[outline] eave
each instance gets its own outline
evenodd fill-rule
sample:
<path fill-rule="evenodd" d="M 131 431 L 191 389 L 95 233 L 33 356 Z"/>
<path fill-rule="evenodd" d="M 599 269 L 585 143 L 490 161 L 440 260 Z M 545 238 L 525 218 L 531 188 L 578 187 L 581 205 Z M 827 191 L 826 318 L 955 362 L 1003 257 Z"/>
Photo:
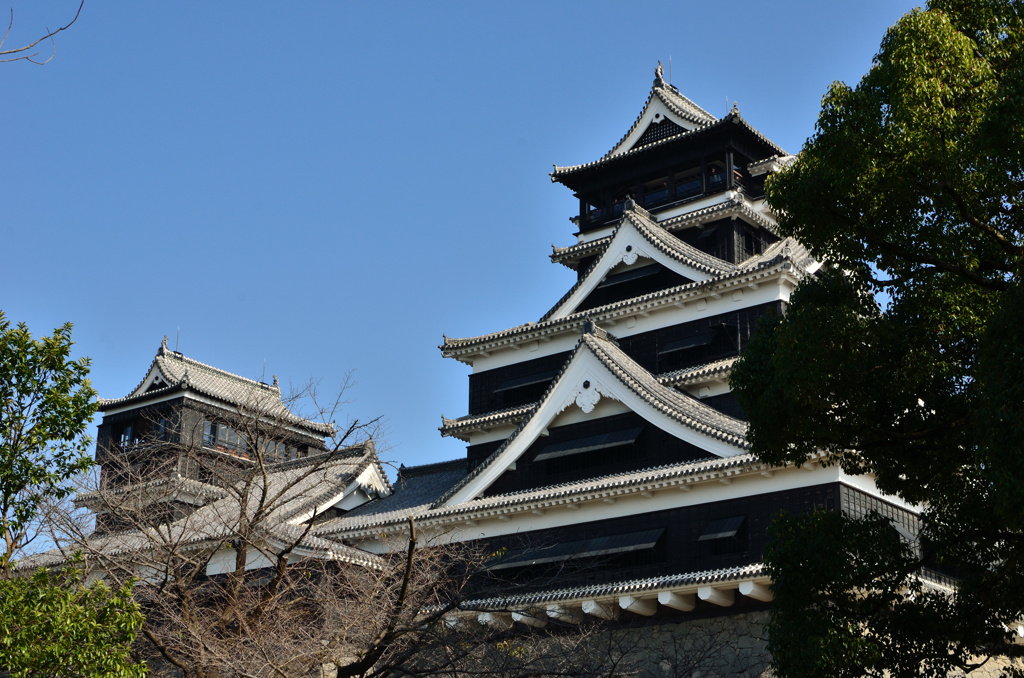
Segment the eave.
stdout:
<path fill-rule="evenodd" d="M 482 414 L 464 416 L 453 419 L 442 417 L 442 425 L 439 430 L 444 437 L 454 437 L 470 443 L 470 433 L 485 432 L 502 426 L 517 425 L 536 407 L 537 401 L 526 404 Z M 667 386 L 676 388 L 715 381 L 727 380 L 733 366 L 738 358 L 733 357 L 694 367 L 677 370 L 656 376 L 659 382 Z"/>
<path fill-rule="evenodd" d="M 734 195 L 725 202 L 696 210 L 661 221 L 656 222 L 657 226 L 671 233 L 698 226 L 708 222 L 731 217 L 738 217 L 753 225 L 759 226 L 777 235 L 776 223 L 752 208 L 749 201 L 742 192 L 736 191 Z M 575 270 L 581 259 L 601 254 L 611 241 L 614 235 L 607 236 L 565 247 L 552 246 L 551 260 Z"/>
<path fill-rule="evenodd" d="M 747 287 L 756 288 L 775 278 L 794 287 L 808 273 L 795 263 L 789 255 L 780 254 L 753 267 L 744 268 L 731 275 L 707 281 L 690 283 L 541 322 L 532 322 L 502 331 L 470 338 L 444 338 L 444 343 L 439 347 L 444 357 L 453 358 L 470 365 L 476 357 L 489 357 L 494 351 L 519 348 L 523 344 L 533 341 L 549 341 L 557 336 L 578 332 L 584 323 L 589 320 L 599 324 L 611 323 L 630 316 L 651 313 L 672 308 L 682 308 L 690 303 L 702 300 L 719 298 L 728 292 Z"/>
<path fill-rule="evenodd" d="M 750 135 L 753 140 L 763 146 L 765 155 L 788 155 L 786 151 L 766 137 L 747 122 L 735 107 L 724 117 L 714 122 L 710 122 L 690 131 L 685 132 L 615 155 L 607 155 L 596 161 L 579 165 L 560 167 L 556 165 L 550 175 L 552 182 L 558 182 L 575 191 L 580 190 L 589 175 L 596 171 L 626 163 L 642 154 L 676 145 L 688 145 L 717 131 L 727 130 L 729 124 L 735 124 L 741 132 Z"/>

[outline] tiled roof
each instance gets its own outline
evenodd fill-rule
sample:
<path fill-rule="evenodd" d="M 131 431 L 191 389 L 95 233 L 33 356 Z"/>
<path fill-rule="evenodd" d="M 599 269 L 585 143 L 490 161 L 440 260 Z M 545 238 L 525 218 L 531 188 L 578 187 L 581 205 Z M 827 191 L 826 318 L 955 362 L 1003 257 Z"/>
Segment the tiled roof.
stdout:
<path fill-rule="evenodd" d="M 609 243 L 626 223 L 630 224 L 646 242 L 675 261 L 712 276 L 726 275 L 736 270 L 736 266 L 702 251 L 688 244 L 671 234 L 651 219 L 650 214 L 631 199 L 627 199 L 623 218 L 609 239 Z M 570 290 L 546 313 L 541 317 L 540 323 L 552 318 L 573 295 L 585 284 L 601 263 L 599 257 Z"/>
<path fill-rule="evenodd" d="M 772 467 L 760 462 L 749 453 L 735 456 L 679 463 L 644 469 L 630 473 L 609 475 L 505 494 L 478 498 L 458 504 L 444 505 L 437 499 L 417 505 L 414 501 L 402 500 L 402 507 L 397 506 L 398 500 L 384 499 L 369 503 L 339 518 L 316 526 L 314 533 L 350 538 L 364 534 L 379 534 L 382 530 L 401 525 L 411 516 L 420 524 L 443 524 L 459 520 L 482 518 L 515 511 L 557 506 L 619 495 L 648 488 L 675 487 L 767 470 Z M 454 482 L 444 487 L 453 477 L 437 474 L 430 481 L 430 493 L 442 498 L 456 488 Z"/>
<path fill-rule="evenodd" d="M 600 321 L 676 303 L 683 300 L 702 297 L 718 290 L 746 284 L 785 271 L 800 278 L 807 274 L 806 268 L 814 263 L 807 250 L 790 237 L 767 248 L 763 254 L 754 256 L 741 264 L 732 274 L 706 281 L 689 283 L 560 317 L 538 322 L 533 322 L 489 334 L 466 338 L 451 338 L 444 335 L 444 343 L 439 347 L 445 357 L 454 357 L 477 350 L 486 350 L 576 329 L 589 319 Z"/>
<path fill-rule="evenodd" d="M 757 176 L 768 173 L 778 171 L 791 165 L 794 163 L 797 157 L 789 155 L 783 156 L 773 155 L 767 158 L 753 162 L 748 164 L 748 170 L 752 176 Z"/>
<path fill-rule="evenodd" d="M 438 428 L 443 436 L 457 437 L 468 442 L 470 432 L 510 424 L 517 424 L 534 409 L 538 402 L 530 403 L 481 414 L 469 415 L 454 419 L 442 418 L 442 426 Z M 657 381 L 667 386 L 677 387 L 700 383 L 727 376 L 738 357 L 732 357 L 697 366 L 678 370 L 656 376 Z"/>
<path fill-rule="evenodd" d="M 272 418 L 282 423 L 302 428 L 321 436 L 334 434 L 335 428 L 332 424 L 312 421 L 293 414 L 282 401 L 276 377 L 273 384 L 268 384 L 236 375 L 187 357 L 180 353 L 167 349 L 166 336 L 145 378 L 129 395 L 116 399 L 100 399 L 100 410 L 105 411 L 117 406 L 144 401 L 177 389 L 192 391 L 216 399 L 237 410 L 254 413 L 261 417 Z M 166 386 L 148 391 L 142 390 L 149 376 L 155 369 Z"/>
<path fill-rule="evenodd" d="M 74 500 L 76 505 L 88 507 L 94 510 L 102 511 L 106 502 L 115 501 L 117 497 L 128 495 L 136 495 L 145 494 L 154 498 L 183 493 L 210 501 L 227 496 L 227 491 L 223 488 L 179 475 L 175 472 L 173 475 L 144 482 L 121 487 L 116 490 L 108 491 L 94 491 L 78 493 Z"/>
<path fill-rule="evenodd" d="M 629 136 L 637 129 L 652 101 L 657 98 L 674 114 L 680 118 L 699 125 L 708 123 L 717 120 L 714 116 L 683 95 L 673 86 L 665 82 L 660 61 L 655 73 L 655 79 L 648 97 L 640 113 L 634 122 L 623 136 L 603 158 L 607 158 L 626 141 Z"/>
<path fill-rule="evenodd" d="M 328 535 L 346 531 L 353 525 L 382 525 L 402 521 L 428 507 L 445 492 L 466 476 L 467 461 L 464 457 L 455 460 L 417 467 L 405 467 L 400 472 L 401 476 L 394 485 L 394 491 L 391 495 L 374 500 L 354 509 L 343 516 L 317 525 L 313 531 L 318 534 Z"/>
<path fill-rule="evenodd" d="M 90 538 L 86 551 L 100 558 L 115 558 L 120 555 L 149 550 L 156 544 L 174 544 L 176 548 L 188 548 L 229 539 L 236 533 L 243 512 L 249 522 L 259 521 L 262 538 L 273 544 L 291 544 L 301 537 L 299 546 L 325 557 L 375 567 L 380 564 L 379 557 L 314 534 L 302 537 L 305 526 L 288 522 L 338 499 L 363 471 L 376 462 L 376 454 L 371 444 L 347 448 L 336 453 L 327 453 L 268 467 L 268 474 L 252 473 L 247 486 L 225 487 L 225 496 L 202 507 L 186 517 L 150 530 L 101 535 Z M 59 552 L 52 552 L 30 562 L 19 561 L 19 567 L 35 567 L 63 562 L 65 555 Z"/>
<path fill-rule="evenodd" d="M 729 124 L 737 124 L 749 132 L 779 155 L 788 155 L 785 150 L 780 147 L 751 126 L 742 116 L 737 109 L 733 108 L 724 118 L 707 122 L 693 130 L 684 132 L 644 146 L 632 149 L 623 153 L 615 155 L 607 154 L 600 159 L 592 162 L 573 166 L 560 167 L 556 165 L 550 175 L 552 181 L 558 181 L 581 171 L 613 163 L 656 147 L 691 139 L 697 138 L 713 130 L 724 127 Z"/>
<path fill-rule="evenodd" d="M 737 357 L 730 357 L 695 367 L 685 368 L 658 375 L 657 378 L 660 383 L 667 386 L 676 387 L 691 385 L 725 377 L 731 372 L 733 366 L 738 359 Z"/>
<path fill-rule="evenodd" d="M 607 368 L 635 393 L 653 407 L 687 427 L 714 438 L 722 440 L 741 449 L 749 449 L 749 444 L 746 440 L 747 423 L 724 414 L 695 398 L 663 384 L 649 372 L 640 366 L 614 343 L 603 339 L 594 334 L 584 332 L 582 340 Z"/>
<path fill-rule="evenodd" d="M 717 439 L 743 450 L 750 449 L 746 437 L 747 423 L 723 414 L 689 395 L 664 385 L 607 338 L 607 333 L 589 321 L 584 325 L 581 338 L 541 398 L 523 419 L 516 430 L 492 453 L 435 503 L 434 507 L 441 505 L 498 459 L 541 408 L 544 402 L 557 387 L 562 376 L 580 351 L 586 348 L 625 386 L 653 408 L 682 425 L 704 435 Z"/>
<path fill-rule="evenodd" d="M 655 577 L 589 585 L 577 587 L 524 593 L 508 596 L 466 601 L 461 608 L 471 610 L 522 609 L 535 605 L 559 602 L 590 600 L 679 589 L 717 584 L 734 584 L 767 576 L 762 563 L 753 563 L 748 565 L 712 570 L 665 575 Z"/>
<path fill-rule="evenodd" d="M 510 407 L 488 413 L 473 415 L 467 415 L 454 419 L 449 419 L 442 416 L 442 425 L 439 429 L 442 435 L 458 437 L 461 432 L 499 426 L 518 422 L 533 409 L 536 403 L 532 403 Z"/>
<path fill-rule="evenodd" d="M 753 209 L 742 193 L 737 193 L 735 197 L 729 199 L 724 202 L 699 209 L 661 221 L 656 222 L 658 227 L 672 233 L 710 221 L 740 214 L 748 222 L 762 227 L 774 233 L 776 224 Z M 552 246 L 551 261 L 563 264 L 601 253 L 614 236 L 609 235 L 597 239 L 565 247 Z"/>

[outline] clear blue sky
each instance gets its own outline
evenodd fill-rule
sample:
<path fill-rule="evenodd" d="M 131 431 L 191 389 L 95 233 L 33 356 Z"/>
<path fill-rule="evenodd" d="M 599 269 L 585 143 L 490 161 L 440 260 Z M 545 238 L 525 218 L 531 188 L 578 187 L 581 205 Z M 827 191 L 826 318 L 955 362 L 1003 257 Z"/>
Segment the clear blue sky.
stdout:
<path fill-rule="evenodd" d="M 152 3 L 87 1 L 78 23 L 57 37 L 56 56 L 48 65 L 2 64 L 0 195 L 3 265 L 0 269 L 0 310 L 40 334 L 71 320 L 78 354 L 92 357 L 94 385 L 104 397 L 124 396 L 139 382 L 165 334 L 188 356 L 249 377 L 277 374 L 285 385 L 316 377 L 331 392 L 351 369 L 356 380 L 347 414 L 361 418 L 386 417 L 387 458 L 411 465 L 461 456 L 463 443 L 438 436 L 440 417 L 466 414 L 468 366 L 439 356 L 441 336 L 472 336 L 537 319 L 575 280 L 571 271 L 549 262 L 550 244 L 572 244 L 572 193 L 549 180 L 550 167 L 592 161 L 610 149 L 640 113 L 658 60 L 672 60 L 672 80 L 680 91 L 717 116 L 737 100 L 745 119 L 792 153 L 812 132 L 821 97 L 832 80 L 855 82 L 866 72 L 886 28 L 914 5 L 893 0 L 770 2 L 318 2 Z M 78 1 L 15 2 L 9 47 L 29 41 L 73 16 Z"/>

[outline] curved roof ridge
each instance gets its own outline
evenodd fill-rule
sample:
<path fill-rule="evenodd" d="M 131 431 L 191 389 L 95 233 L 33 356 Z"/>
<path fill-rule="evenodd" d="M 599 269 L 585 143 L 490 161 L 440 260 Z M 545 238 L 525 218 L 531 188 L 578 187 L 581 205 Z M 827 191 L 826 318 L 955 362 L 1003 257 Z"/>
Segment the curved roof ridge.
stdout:
<path fill-rule="evenodd" d="M 676 237 L 659 223 L 654 221 L 646 211 L 641 208 L 628 211 L 624 214 L 642 234 L 646 236 L 649 242 L 666 254 L 679 261 L 711 275 L 719 275 L 731 273 L 736 270 L 736 266 L 724 260 L 704 252 Z"/>
<path fill-rule="evenodd" d="M 736 266 L 703 252 L 685 243 L 671 234 L 654 221 L 646 210 L 629 199 L 626 203 L 622 219 L 609 237 L 609 245 L 627 220 L 647 242 L 671 258 L 685 265 L 712 276 L 729 274 L 736 270 Z M 544 322 L 552 318 L 575 293 L 586 284 L 591 275 L 601 262 L 601 257 L 598 257 L 587 270 L 567 292 L 540 318 L 539 322 Z M 567 312 L 566 317 L 573 314 Z"/>
<path fill-rule="evenodd" d="M 609 158 L 629 137 L 639 126 L 652 101 L 656 97 L 675 115 L 699 126 L 704 123 L 716 121 L 717 118 L 680 93 L 675 87 L 665 82 L 663 75 L 663 66 L 659 60 L 655 73 L 655 78 L 648 96 L 640 112 L 628 130 L 601 159 Z M 644 147 L 652 145 L 647 143 Z"/>
<path fill-rule="evenodd" d="M 468 414 L 458 418 L 450 419 L 442 416 L 442 426 L 438 428 L 443 437 L 453 437 L 463 429 L 482 425 L 486 423 L 495 426 L 504 423 L 511 423 L 518 417 L 525 415 L 536 403 L 523 404 L 479 414 Z"/>
<path fill-rule="evenodd" d="M 583 343 L 583 337 L 581 337 L 541 396 L 524 415 L 516 429 L 489 455 L 471 470 L 457 483 L 431 504 L 431 509 L 442 505 L 453 495 L 473 479 L 481 474 L 520 434 L 551 392 L 558 385 L 559 381 L 572 362 Z"/>
<path fill-rule="evenodd" d="M 789 155 L 785 150 L 769 139 L 746 121 L 735 107 L 729 114 L 722 118 L 706 123 L 695 128 L 640 147 L 637 147 L 616 155 L 607 154 L 599 159 L 591 162 L 575 165 L 562 167 L 555 165 L 553 171 L 549 175 L 552 181 L 557 181 L 558 177 L 572 174 L 581 170 L 610 163 L 618 160 L 652 148 L 674 142 L 687 137 L 696 136 L 709 130 L 723 126 L 729 123 L 740 124 L 773 150 L 780 155 Z"/>
<path fill-rule="evenodd" d="M 453 419 L 442 417 L 443 424 L 439 429 L 444 437 L 459 437 L 459 433 L 487 425 L 494 426 L 516 422 L 536 406 L 538 401 L 478 414 L 469 414 Z M 659 374 L 653 376 L 661 383 L 669 387 L 698 383 L 715 375 L 728 373 L 739 357 L 729 357 L 703 364 Z"/>
<path fill-rule="evenodd" d="M 115 399 L 99 399 L 101 409 L 107 409 L 116 405 L 149 398 L 171 392 L 175 389 L 187 389 L 225 402 L 240 408 L 259 408 L 267 417 L 279 417 L 283 423 L 299 426 L 322 435 L 332 435 L 336 429 L 332 424 L 307 419 L 292 412 L 283 401 L 280 387 L 275 376 L 273 384 L 257 381 L 213 366 L 168 349 L 165 337 L 144 378 L 127 396 Z M 149 391 L 142 390 L 155 369 L 166 383 L 166 387 Z"/>
<path fill-rule="evenodd" d="M 582 348 L 586 346 L 614 377 L 651 406 L 681 424 L 699 433 L 722 441 L 743 450 L 749 450 L 749 444 L 746 440 L 746 423 L 723 414 L 688 395 L 679 392 L 658 382 L 656 378 L 622 351 L 608 333 L 587 320 L 580 339 L 540 398 L 524 416 L 515 430 L 486 458 L 432 504 L 430 508 L 438 508 L 495 462 L 516 439 L 544 404 Z"/>
<path fill-rule="evenodd" d="M 705 364 L 664 373 L 654 376 L 658 381 L 664 385 L 672 387 L 694 383 L 701 383 L 702 380 L 721 373 L 728 373 L 739 359 L 738 355 L 710 362 Z"/>
<path fill-rule="evenodd" d="M 697 281 L 661 290 L 640 296 L 573 313 L 563 317 L 550 319 L 539 323 L 533 322 L 499 331 L 467 338 L 453 338 L 445 337 L 445 343 L 437 347 L 443 351 L 459 350 L 475 344 L 507 338 L 528 329 L 545 329 L 563 324 L 569 329 L 574 324 L 582 324 L 587 317 L 611 311 L 639 303 L 645 303 L 683 293 L 709 288 L 715 284 L 728 282 L 738 276 L 745 276 L 770 267 L 787 257 L 780 255 L 766 261 L 758 261 L 753 265 L 739 269 L 729 275 L 706 281 Z"/>
<path fill-rule="evenodd" d="M 627 387 L 657 409 L 684 425 L 698 432 L 718 439 L 744 450 L 749 450 L 750 446 L 746 439 L 747 423 L 724 414 L 691 396 L 663 384 L 613 343 L 591 334 L 583 334 L 583 340 L 603 364 Z"/>

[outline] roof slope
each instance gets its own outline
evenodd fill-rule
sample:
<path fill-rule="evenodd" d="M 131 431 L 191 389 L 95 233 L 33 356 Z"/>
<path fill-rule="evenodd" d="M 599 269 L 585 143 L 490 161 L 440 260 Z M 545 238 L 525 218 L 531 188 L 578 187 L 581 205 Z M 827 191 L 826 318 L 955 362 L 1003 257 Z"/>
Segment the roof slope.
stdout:
<path fill-rule="evenodd" d="M 623 217 L 604 246 L 601 254 L 573 287 L 546 313 L 540 318 L 540 322 L 572 314 L 589 293 L 609 274 L 614 266 L 621 262 L 629 264 L 635 262 L 638 256 L 651 259 L 686 277 L 703 280 L 729 274 L 738 269 L 735 265 L 704 252 L 684 242 L 659 225 L 646 210 L 629 198 L 626 202 Z M 637 243 L 627 242 L 632 240 L 635 233 Z M 646 245 L 643 251 L 637 250 L 641 245 Z M 617 240 L 621 241 L 618 248 L 614 246 Z"/>
<path fill-rule="evenodd" d="M 267 466 L 265 474 L 256 469 L 239 481 L 224 488 L 222 496 L 185 517 L 157 527 L 92 536 L 84 549 L 98 560 L 154 550 L 191 548 L 207 545 L 216 546 L 241 536 L 240 525 L 245 524 L 250 531 L 247 536 L 273 548 L 281 548 L 297 544 L 299 553 L 304 551 L 317 557 L 345 561 L 374 567 L 380 564 L 376 556 L 331 540 L 307 533 L 305 523 L 316 513 L 327 509 L 359 486 L 358 480 L 366 470 L 380 466 L 372 442 L 337 451 Z M 18 562 L 19 568 L 46 566 L 65 562 L 67 555 L 59 550 Z"/>
<path fill-rule="evenodd" d="M 439 430 L 443 436 L 457 437 L 469 442 L 468 432 L 521 422 L 525 416 L 529 415 L 538 404 L 537 401 L 481 414 L 470 414 L 455 418 L 447 418 L 442 415 L 442 425 Z M 738 357 L 731 357 L 696 366 L 684 368 L 655 376 L 660 384 L 676 388 L 728 378 L 732 368 Z"/>
<path fill-rule="evenodd" d="M 760 143 L 771 153 L 780 156 L 789 156 L 786 151 L 766 137 L 746 121 L 735 106 L 726 116 L 720 119 L 708 121 L 693 129 L 689 129 L 649 144 L 642 146 L 630 148 L 617 153 L 610 152 L 598 160 L 582 164 L 570 166 L 555 166 L 550 175 L 552 181 L 562 182 L 572 176 L 586 170 L 611 164 L 618 161 L 655 147 L 674 143 L 681 140 L 697 138 L 714 130 L 724 128 L 730 124 L 736 124 Z"/>
<path fill-rule="evenodd" d="M 554 417 L 573 401 L 588 413 L 603 395 L 621 401 L 643 417 L 666 429 L 666 423 L 673 428 L 673 435 L 691 442 L 708 451 L 710 456 L 731 456 L 741 454 L 750 449 L 746 439 L 747 423 L 724 414 L 691 396 L 662 383 L 619 348 L 605 331 L 588 321 L 583 326 L 581 339 L 542 397 L 513 433 L 492 453 L 438 500 L 434 506 L 465 501 L 485 489 L 499 472 L 519 457 Z M 607 380 L 598 386 L 595 375 L 581 380 L 588 394 L 576 393 L 575 376 L 571 379 L 566 376 L 580 362 L 583 355 L 593 356 Z M 589 376 L 593 373 L 592 367 L 578 367 Z"/>
<path fill-rule="evenodd" d="M 651 91 L 640 114 L 629 129 L 610 151 L 601 158 L 607 158 L 636 148 L 637 141 L 651 124 L 663 124 L 662 116 L 652 109 L 667 109 L 665 119 L 670 120 L 686 131 L 716 121 L 717 118 L 680 93 L 675 87 L 665 81 L 663 67 L 659 60 Z"/>
<path fill-rule="evenodd" d="M 99 410 L 106 411 L 117 406 L 138 403 L 162 395 L 180 391 L 189 391 L 212 398 L 236 410 L 274 420 L 282 424 L 296 426 L 321 436 L 335 434 L 335 428 L 332 424 L 314 421 L 300 417 L 291 412 L 282 400 L 280 387 L 275 376 L 273 385 L 243 377 L 195 360 L 167 348 L 167 338 L 165 337 L 145 377 L 127 396 L 115 399 L 99 399 Z"/>
<path fill-rule="evenodd" d="M 767 247 L 762 254 L 753 256 L 735 267 L 734 272 L 702 281 L 694 282 L 558 317 L 554 317 L 538 322 L 532 322 L 496 332 L 472 337 L 456 338 L 443 335 L 444 343 L 438 347 L 445 357 L 458 357 L 471 351 L 497 347 L 559 333 L 580 327 L 589 319 L 601 320 L 634 312 L 637 307 L 648 310 L 664 305 L 673 304 L 685 299 L 699 298 L 715 291 L 744 285 L 784 273 L 800 279 L 815 270 L 818 264 L 803 246 L 792 238 L 787 238 Z"/>

